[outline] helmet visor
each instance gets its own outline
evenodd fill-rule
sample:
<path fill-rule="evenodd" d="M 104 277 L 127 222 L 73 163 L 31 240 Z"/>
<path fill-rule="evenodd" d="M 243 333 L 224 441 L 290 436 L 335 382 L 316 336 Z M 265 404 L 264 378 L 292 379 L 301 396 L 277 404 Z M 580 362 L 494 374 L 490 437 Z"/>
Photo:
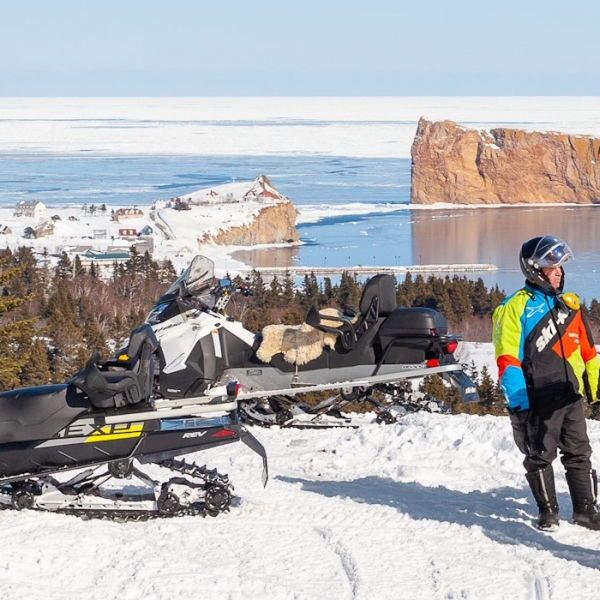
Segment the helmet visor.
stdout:
<path fill-rule="evenodd" d="M 573 258 L 573 254 L 568 244 L 562 241 L 553 240 L 550 244 L 543 238 L 533 254 L 536 256 L 535 262 L 539 265 L 539 268 L 558 267 L 565 263 L 569 258 Z"/>

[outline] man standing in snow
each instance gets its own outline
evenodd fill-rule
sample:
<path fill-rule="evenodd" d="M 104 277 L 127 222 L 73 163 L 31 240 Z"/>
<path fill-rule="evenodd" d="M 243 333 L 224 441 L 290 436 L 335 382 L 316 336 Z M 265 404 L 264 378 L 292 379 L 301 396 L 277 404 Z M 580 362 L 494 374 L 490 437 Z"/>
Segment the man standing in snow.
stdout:
<path fill-rule="evenodd" d="M 520 266 L 526 280 L 525 286 L 502 302 L 493 313 L 493 338 L 501 388 L 506 398 L 516 444 L 525 457 L 526 477 L 539 509 L 537 527 L 542 530 L 553 530 L 559 525 L 558 508 L 552 464 L 559 448 L 573 505 L 573 519 L 576 524 L 600 531 L 600 515 L 596 506 L 597 480 L 590 459 L 592 452 L 586 428 L 583 403 L 584 395 L 592 402 L 597 402 L 600 364 L 589 329 L 585 322 L 576 294 L 563 294 L 564 276 L 563 264 L 574 255 L 566 242 L 553 236 L 535 237 L 522 245 L 519 258 Z"/>

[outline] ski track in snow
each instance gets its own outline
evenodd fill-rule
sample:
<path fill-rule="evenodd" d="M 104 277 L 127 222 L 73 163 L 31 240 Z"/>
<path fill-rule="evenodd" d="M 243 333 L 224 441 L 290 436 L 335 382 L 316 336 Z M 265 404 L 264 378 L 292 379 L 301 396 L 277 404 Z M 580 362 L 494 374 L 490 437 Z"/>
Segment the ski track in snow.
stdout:
<path fill-rule="evenodd" d="M 563 520 L 559 531 L 544 535 L 533 526 L 536 512 L 522 472 L 521 459 L 510 438 L 510 427 L 506 417 L 447 416 L 417 412 L 392 425 L 367 424 L 357 429 L 304 430 L 251 428 L 269 453 L 271 480 L 265 489 L 260 482 L 261 460 L 241 443 L 213 449 L 187 457 L 231 475 L 237 497 L 230 511 L 215 518 L 187 517 L 126 523 L 28 511 L 1 510 L 0 594 L 2 598 L 41 600 L 85 597 L 90 600 L 181 599 L 206 595 L 226 599 L 321 600 L 361 600 L 486 598 L 552 600 L 597 598 L 600 581 L 600 534 L 569 524 L 571 508 L 563 471 L 557 464 L 557 487 Z M 600 422 L 588 423 L 594 447 L 600 450 Z M 159 475 L 158 467 L 144 466 L 150 474 Z"/>

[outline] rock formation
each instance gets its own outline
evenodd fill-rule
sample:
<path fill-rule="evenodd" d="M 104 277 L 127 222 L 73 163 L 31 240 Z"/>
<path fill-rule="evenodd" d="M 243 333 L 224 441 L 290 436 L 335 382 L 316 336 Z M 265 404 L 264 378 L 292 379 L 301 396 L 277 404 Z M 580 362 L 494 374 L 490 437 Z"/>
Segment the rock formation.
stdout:
<path fill-rule="evenodd" d="M 236 182 L 194 192 L 173 205 L 180 210 L 184 202 L 187 210 L 181 213 L 186 225 L 194 227 L 196 231 L 196 240 L 199 245 L 210 244 L 220 245 L 247 246 L 267 244 L 291 244 L 299 242 L 299 235 L 296 226 L 297 211 L 290 200 L 276 190 L 266 176 L 260 175 L 252 182 Z M 173 218 L 163 211 L 164 216 L 176 238 L 178 225 Z"/>
<path fill-rule="evenodd" d="M 299 239 L 299 235 L 295 225 L 297 212 L 290 200 L 266 206 L 260 209 L 251 222 L 226 229 L 220 229 L 214 233 L 206 233 L 197 240 L 199 244 L 210 243 L 220 245 L 249 246 L 264 244 L 297 243 Z"/>
<path fill-rule="evenodd" d="M 418 204 L 446 203 L 465 204 L 499 204 L 566 203 L 589 204 L 600 203 L 600 140 L 592 137 L 550 132 L 531 132 L 517 129 L 497 128 L 487 132 L 464 128 L 451 121 L 431 122 L 421 118 L 411 150 L 412 168 L 411 203 Z"/>

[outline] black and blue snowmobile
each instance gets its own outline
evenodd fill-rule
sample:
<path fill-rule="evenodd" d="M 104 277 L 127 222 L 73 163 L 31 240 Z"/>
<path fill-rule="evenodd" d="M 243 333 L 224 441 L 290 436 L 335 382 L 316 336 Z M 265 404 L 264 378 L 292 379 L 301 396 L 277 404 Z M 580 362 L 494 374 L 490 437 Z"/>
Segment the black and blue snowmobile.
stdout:
<path fill-rule="evenodd" d="M 156 365 L 159 342 L 150 325 L 146 323 L 132 331 L 128 345 L 113 359 L 100 364 L 95 353 L 84 368 L 66 383 L 13 390 L 0 394 L 0 508 L 37 509 L 103 517 L 144 518 L 157 515 L 193 514 L 214 515 L 229 509 L 233 488 L 227 475 L 180 459 L 184 455 L 241 440 L 262 457 L 264 465 L 263 482 L 267 480 L 266 451 L 241 423 L 236 398 L 226 393 L 191 397 L 181 401 L 168 400 L 156 393 Z M 141 465 L 153 463 L 169 474 L 168 480 L 161 481 L 143 471 Z M 114 485 L 114 481 L 135 478 L 143 487 L 127 493 Z"/>

